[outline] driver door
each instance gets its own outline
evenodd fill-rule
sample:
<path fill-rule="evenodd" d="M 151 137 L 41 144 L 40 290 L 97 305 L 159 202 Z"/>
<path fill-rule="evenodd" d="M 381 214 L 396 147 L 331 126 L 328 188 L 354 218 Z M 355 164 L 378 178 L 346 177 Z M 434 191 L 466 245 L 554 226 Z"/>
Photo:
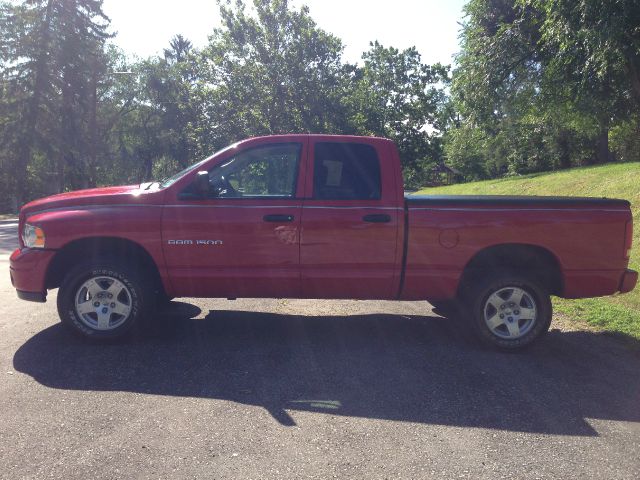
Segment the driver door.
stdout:
<path fill-rule="evenodd" d="M 208 169 L 209 193 L 205 198 L 195 198 L 190 193 L 191 185 L 177 194 L 175 202 L 163 210 L 163 245 L 167 267 L 176 296 L 225 297 L 296 297 L 300 295 L 299 244 L 302 201 L 304 197 L 304 163 L 307 139 L 293 142 L 270 142 L 262 139 L 258 145 L 247 147 L 221 160 Z"/>

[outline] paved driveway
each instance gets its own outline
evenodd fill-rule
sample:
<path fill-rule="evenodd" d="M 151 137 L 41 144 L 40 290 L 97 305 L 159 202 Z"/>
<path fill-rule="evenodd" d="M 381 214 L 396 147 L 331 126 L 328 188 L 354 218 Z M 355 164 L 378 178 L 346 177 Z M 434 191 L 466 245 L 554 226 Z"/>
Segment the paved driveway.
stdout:
<path fill-rule="evenodd" d="M 67 333 L 57 321 L 54 291 L 45 305 L 18 301 L 9 281 L 7 257 L 15 239 L 15 221 L 0 221 L 0 478 L 365 478 L 583 478 L 640 478 L 640 354 L 617 340 L 560 324 L 543 342 L 523 354 L 503 354 L 480 348 L 459 322 L 436 316 L 425 303 L 249 300 L 185 300 L 158 316 L 153 330 L 115 345 L 91 345 Z"/>

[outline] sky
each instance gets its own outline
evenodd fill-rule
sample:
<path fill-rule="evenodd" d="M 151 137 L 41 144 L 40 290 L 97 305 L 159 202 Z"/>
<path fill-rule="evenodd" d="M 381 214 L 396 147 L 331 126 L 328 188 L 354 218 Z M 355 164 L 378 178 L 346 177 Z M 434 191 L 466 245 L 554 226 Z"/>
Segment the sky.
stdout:
<path fill-rule="evenodd" d="M 304 4 L 309 6 L 311 16 L 321 28 L 340 37 L 345 45 L 344 59 L 355 63 L 368 48 L 370 41 L 377 40 L 384 45 L 402 49 L 416 45 L 424 63 L 453 63 L 452 55 L 458 51 L 458 34 L 464 0 L 391 0 L 386 2 L 371 0 L 291 0 L 290 4 L 296 8 Z M 143 57 L 161 53 L 175 34 L 182 34 L 198 47 L 204 46 L 211 31 L 221 23 L 216 0 L 104 0 L 104 11 L 112 20 L 111 29 L 118 34 L 113 41 L 128 53 Z"/>

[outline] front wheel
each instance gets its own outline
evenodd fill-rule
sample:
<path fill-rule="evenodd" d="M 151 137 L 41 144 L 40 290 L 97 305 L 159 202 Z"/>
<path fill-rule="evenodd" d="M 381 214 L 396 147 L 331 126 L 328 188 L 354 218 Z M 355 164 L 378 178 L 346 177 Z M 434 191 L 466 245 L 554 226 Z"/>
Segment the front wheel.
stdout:
<path fill-rule="evenodd" d="M 106 261 L 102 263 L 80 265 L 67 274 L 59 290 L 57 301 L 58 311 L 62 322 L 76 332 L 86 337 L 96 339 L 110 339 L 122 336 L 136 324 L 144 311 L 146 295 L 142 278 L 135 269 Z"/>
<path fill-rule="evenodd" d="M 469 299 L 470 313 L 475 327 L 480 337 L 485 343 L 504 350 L 518 350 L 530 345 L 548 331 L 552 317 L 552 308 L 549 294 L 538 281 L 518 274 L 502 273 L 492 277 L 478 282 L 476 287 L 471 289 L 471 294 Z"/>

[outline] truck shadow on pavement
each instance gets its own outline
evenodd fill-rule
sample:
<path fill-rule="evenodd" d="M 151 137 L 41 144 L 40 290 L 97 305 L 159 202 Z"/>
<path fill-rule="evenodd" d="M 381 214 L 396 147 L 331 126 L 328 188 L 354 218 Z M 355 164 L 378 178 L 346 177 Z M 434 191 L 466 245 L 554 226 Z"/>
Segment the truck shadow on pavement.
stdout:
<path fill-rule="evenodd" d="M 174 301 L 170 312 L 159 316 L 149 330 L 116 344 L 92 345 L 68 333 L 61 325 L 52 326 L 30 338 L 14 355 L 14 369 L 29 375 L 44 386 L 60 389 L 92 391 L 120 391 L 229 400 L 264 407 L 282 425 L 295 425 L 295 411 L 302 410 L 334 415 L 526 432 L 588 436 L 598 435 L 587 419 L 607 419 L 640 423 L 640 357 L 615 339 L 588 332 L 551 332 L 541 343 L 521 354 L 505 354 L 482 348 L 461 327 L 459 321 L 435 317 L 380 314 L 344 316 L 306 316 L 238 311 L 210 311 L 204 319 L 192 319 L 200 313 L 198 307 Z"/>

